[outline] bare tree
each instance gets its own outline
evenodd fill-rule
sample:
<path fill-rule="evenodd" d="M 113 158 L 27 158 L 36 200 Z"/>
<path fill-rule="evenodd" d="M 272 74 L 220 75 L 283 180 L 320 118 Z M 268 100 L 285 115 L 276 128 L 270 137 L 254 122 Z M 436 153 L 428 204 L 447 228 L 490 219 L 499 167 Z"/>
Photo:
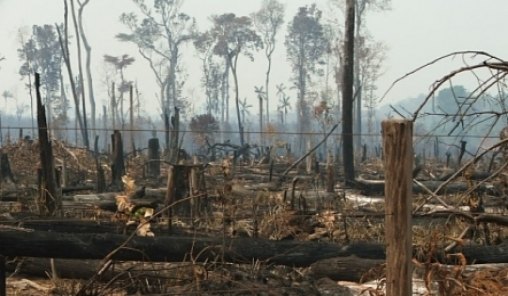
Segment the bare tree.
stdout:
<path fill-rule="evenodd" d="M 78 123 L 82 136 L 85 147 L 89 147 L 88 135 L 87 137 L 88 132 L 84 124 L 79 104 L 79 98 L 76 85 L 74 79 L 71 63 L 70 57 L 68 31 L 68 6 L 67 1 L 64 1 L 64 26 L 63 28 L 64 32 L 62 33 L 58 25 L 56 25 L 59 41 L 62 52 L 62 56 L 66 66 L 68 74 L 75 106 L 76 120 Z M 83 113 L 83 117 L 86 117 L 86 113 Z"/>
<path fill-rule="evenodd" d="M 86 148 L 89 148 L 88 128 L 87 123 L 86 100 L 84 84 L 84 80 L 82 64 L 81 49 L 81 43 L 80 32 L 79 32 L 77 19 L 74 4 L 74 0 L 70 0 L 71 5 L 72 17 L 76 35 L 77 36 L 76 40 L 77 52 L 78 62 L 79 76 L 79 91 L 81 95 L 82 99 L 83 120 L 84 128 L 86 135 L 85 134 L 86 139 L 84 143 Z"/>
<path fill-rule="evenodd" d="M 83 23 L 83 12 L 85 7 L 91 0 L 77 0 L 79 6 L 78 9 L 78 14 L 79 36 L 81 37 L 86 53 L 86 60 L 85 64 L 88 95 L 90 104 L 91 124 L 95 135 L 96 133 L 96 105 L 93 86 L 93 81 L 91 71 L 91 55 L 92 49 L 89 43 L 84 30 Z"/>

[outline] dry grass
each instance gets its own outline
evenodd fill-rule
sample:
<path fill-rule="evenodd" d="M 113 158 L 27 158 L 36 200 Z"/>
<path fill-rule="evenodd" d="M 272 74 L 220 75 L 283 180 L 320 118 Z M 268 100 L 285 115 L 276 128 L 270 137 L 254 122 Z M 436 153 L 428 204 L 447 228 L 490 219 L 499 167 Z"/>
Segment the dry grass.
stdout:
<path fill-rule="evenodd" d="M 275 240 L 290 239 L 335 242 L 341 244 L 357 241 L 384 242 L 384 206 L 382 202 L 361 204 L 345 197 L 358 193 L 342 191 L 327 195 L 313 178 L 314 182 L 302 182 L 298 184 L 295 203 L 291 204 L 291 184 L 285 184 L 277 191 L 247 189 L 248 185 L 258 181 L 235 179 L 230 163 L 208 167 L 207 180 L 209 190 L 206 210 L 192 222 L 186 217 L 175 217 L 174 221 L 179 227 L 192 233 L 205 232 L 211 235 L 229 237 L 239 236 L 258 237 Z M 74 295 L 82 289 L 81 295 L 126 295 L 131 294 L 200 295 L 318 295 L 318 284 L 306 276 L 305 270 L 267 265 L 261 262 L 253 262 L 249 265 L 232 264 L 218 260 L 213 262 L 199 263 L 190 258 L 172 269 L 155 275 L 149 267 L 122 273 L 106 282 L 98 280 L 83 290 L 85 282 L 76 280 L 36 280 L 40 287 L 36 288 L 18 278 L 9 279 L 9 295 Z M 413 242 L 419 252 L 416 264 L 427 284 L 429 293 L 440 293 L 444 295 L 508 295 L 508 270 L 485 270 L 474 272 L 467 272 L 464 264 L 451 268 L 440 265 L 427 258 L 433 258 L 435 251 L 459 238 L 464 229 L 470 226 L 469 222 L 456 217 L 447 219 L 430 220 L 414 225 L 413 230 Z M 7 149 L 15 175 L 23 179 L 22 183 L 27 189 L 33 182 L 33 164 L 37 163 L 36 144 L 21 143 Z M 65 159 L 72 174 L 81 174 L 93 179 L 93 162 L 88 154 L 82 150 L 57 146 L 56 159 Z M 506 239 L 508 235 L 506 228 L 490 225 L 490 233 L 482 234 L 480 229 L 470 240 L 476 243 Z M 135 181 L 143 176 L 144 157 L 139 155 L 128 160 L 128 173 Z M 364 290 L 364 295 L 381 295 L 384 270 L 373 270 L 366 276 L 379 279 L 380 287 Z M 379 160 L 362 165 L 361 170 L 372 176 L 381 176 L 382 164 Z M 23 199 L 23 203 L 12 204 L 12 208 L 1 208 L 2 212 L 25 211 L 37 212 L 33 204 Z M 66 214 L 85 218 L 98 217 L 95 209 L 83 208 Z M 444 197 L 451 204 L 457 204 L 461 201 L 458 194 Z M 422 195 L 415 199 L 415 205 L 427 196 Z M 490 235 L 489 239 L 481 238 Z M 76 211 L 83 211 L 81 215 Z"/>

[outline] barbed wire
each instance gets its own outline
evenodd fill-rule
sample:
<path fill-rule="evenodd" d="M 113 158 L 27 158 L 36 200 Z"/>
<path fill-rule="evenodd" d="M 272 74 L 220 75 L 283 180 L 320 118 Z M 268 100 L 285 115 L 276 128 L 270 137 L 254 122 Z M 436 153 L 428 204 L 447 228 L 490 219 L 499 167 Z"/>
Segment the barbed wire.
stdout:
<path fill-rule="evenodd" d="M 499 139 L 498 135 L 463 134 L 458 134 L 454 135 L 444 134 L 418 133 L 414 133 L 412 137 L 430 138 L 434 137 L 445 138 L 477 138 L 481 139 L 486 138 L 495 139 Z M 99 132 L 113 132 L 117 130 L 121 132 L 127 132 L 160 133 L 171 132 L 173 131 L 159 128 L 158 129 L 136 128 L 131 129 L 129 128 L 88 128 L 88 133 Z M 253 134 L 257 135 L 261 134 L 268 135 L 290 135 L 321 136 L 328 131 L 311 131 L 307 132 L 287 131 L 244 131 L 244 134 Z M 239 131 L 235 130 L 214 131 L 204 130 L 199 130 L 179 129 L 178 133 L 205 134 L 211 135 L 218 134 L 239 134 Z M 337 136 L 348 135 L 367 137 L 380 137 L 382 136 L 381 132 L 377 133 L 346 133 L 344 134 L 339 131 L 333 133 Z M 39 129 L 25 126 L 12 126 L 10 127 L 0 127 L 0 131 L 24 130 L 22 131 L 31 130 L 38 132 Z M 73 131 L 71 132 L 81 131 L 81 128 L 67 127 L 51 127 L 49 128 L 44 128 L 41 130 L 58 131 Z"/>

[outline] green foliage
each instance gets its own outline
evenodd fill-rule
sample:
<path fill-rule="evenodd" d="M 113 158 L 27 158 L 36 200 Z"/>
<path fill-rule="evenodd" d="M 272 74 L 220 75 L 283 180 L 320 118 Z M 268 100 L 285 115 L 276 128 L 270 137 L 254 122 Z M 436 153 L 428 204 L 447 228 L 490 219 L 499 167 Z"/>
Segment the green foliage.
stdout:
<path fill-rule="evenodd" d="M 181 87 L 183 84 L 183 79 L 178 79 L 177 75 L 182 69 L 178 67 L 180 55 L 179 50 L 181 45 L 186 42 L 193 40 L 196 35 L 196 28 L 195 20 L 188 15 L 180 12 L 182 0 L 155 0 L 151 1 L 139 0 L 132 0 L 138 7 L 141 15 L 141 19 L 134 12 L 124 13 L 120 16 L 120 21 L 129 28 L 130 32 L 117 34 L 117 39 L 126 42 L 131 42 L 137 45 L 140 53 L 149 64 L 156 78 L 156 81 L 160 88 L 161 110 L 167 110 L 171 109 L 170 102 L 176 107 L 185 105 L 184 102 L 180 102 L 181 96 Z"/>
<path fill-rule="evenodd" d="M 310 112 L 309 103 L 306 99 L 312 74 L 316 74 L 320 64 L 324 64 L 322 58 L 329 48 L 329 40 L 325 37 L 324 28 L 321 22 L 322 13 L 317 8 L 315 4 L 308 6 L 300 7 L 290 24 L 289 24 L 285 42 L 287 53 L 287 57 L 292 66 L 293 74 L 292 78 L 294 85 L 298 91 L 297 109 L 298 119 L 298 131 L 303 132 L 308 131 L 310 127 Z M 299 147 L 303 147 L 302 140 Z"/>
<path fill-rule="evenodd" d="M 45 24 L 47 25 L 40 26 L 34 25 L 32 28 L 32 35 L 29 40 L 24 43 L 18 50 L 19 59 L 23 62 L 19 70 L 19 74 L 22 76 L 33 75 L 34 72 L 39 72 L 41 75 L 41 84 L 46 92 L 47 96 L 51 96 L 54 91 L 58 90 L 60 83 L 60 77 L 62 57 L 62 53 L 55 29 L 53 25 Z"/>
<path fill-rule="evenodd" d="M 212 42 L 212 50 L 215 55 L 225 58 L 226 64 L 226 71 L 230 69 L 234 79 L 235 87 L 235 99 L 236 109 L 240 139 L 240 144 L 244 145 L 243 127 L 241 118 L 239 96 L 239 90 L 237 66 L 238 57 L 242 54 L 253 60 L 253 51 L 263 48 L 261 39 L 252 27 L 252 22 L 250 18 L 245 16 L 239 17 L 232 13 L 228 13 L 212 17 L 213 25 L 209 32 L 204 34 L 202 38 L 208 38 L 208 42 Z"/>
<path fill-rule="evenodd" d="M 208 37 L 215 41 L 214 43 L 213 52 L 217 55 L 225 57 L 231 61 L 241 53 L 253 60 L 253 56 L 252 51 L 264 47 L 260 38 L 252 27 L 252 22 L 250 18 L 245 16 L 239 17 L 232 13 L 228 13 L 212 17 L 213 23 L 213 27 L 208 34 Z"/>
<path fill-rule="evenodd" d="M 261 36 L 265 49 L 265 55 L 270 58 L 275 48 L 276 41 L 275 38 L 277 33 L 282 25 L 284 21 L 284 16 L 285 8 L 283 4 L 276 0 L 264 0 L 262 6 L 260 10 L 253 14 L 252 18 L 255 26 Z"/>
<path fill-rule="evenodd" d="M 316 63 L 321 62 L 321 58 L 328 48 L 329 40 L 325 37 L 323 25 L 321 23 L 322 12 L 314 4 L 310 6 L 300 7 L 298 12 L 289 25 L 285 43 L 287 50 L 288 59 L 291 63 L 294 71 L 298 78 L 300 74 L 308 75 L 316 72 Z M 298 73 L 303 71 L 306 73 Z"/>

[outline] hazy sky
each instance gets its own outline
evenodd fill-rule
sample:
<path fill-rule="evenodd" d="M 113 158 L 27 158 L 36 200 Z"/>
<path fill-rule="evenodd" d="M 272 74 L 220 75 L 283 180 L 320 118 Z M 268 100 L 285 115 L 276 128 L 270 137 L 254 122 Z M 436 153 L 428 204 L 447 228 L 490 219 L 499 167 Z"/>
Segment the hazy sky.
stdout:
<path fill-rule="evenodd" d="M 387 58 L 384 65 L 384 74 L 378 82 L 378 95 L 382 95 L 393 81 L 413 69 L 442 55 L 458 50 L 479 50 L 486 51 L 501 58 L 508 54 L 508 42 L 505 37 L 504 19 L 508 10 L 508 0 L 477 1 L 473 0 L 392 0 L 392 7 L 390 11 L 370 13 L 366 21 L 372 36 L 387 45 Z M 127 31 L 117 20 L 122 12 L 135 11 L 136 7 L 128 0 L 91 0 L 85 11 L 85 29 L 93 50 L 93 67 L 95 74 L 96 98 L 105 99 L 106 93 L 102 82 L 104 75 L 103 54 L 120 55 L 126 53 L 137 58 L 136 63 L 126 73 L 127 78 L 138 81 L 139 87 L 147 104 L 144 105 L 149 112 L 156 111 L 157 103 L 154 94 L 158 91 L 153 81 L 153 75 L 133 46 L 118 42 L 114 37 L 118 32 Z M 20 45 L 17 37 L 19 28 L 23 27 L 29 33 L 33 24 L 60 23 L 63 19 L 63 5 L 61 0 L 0 0 L 0 55 L 5 56 L 7 60 L 0 63 L 0 93 L 7 89 L 20 98 L 28 96 L 18 73 L 19 65 L 16 50 Z M 232 11 L 238 15 L 247 15 L 259 8 L 262 0 L 185 0 L 183 11 L 195 17 L 201 30 L 207 29 L 210 24 L 208 16 Z M 400 83 L 386 96 L 386 102 L 391 102 L 427 92 L 432 82 L 463 64 L 462 60 L 456 59 L 451 63 L 442 63 Z M 300 6 L 315 3 L 328 14 L 328 0 L 281 0 L 286 6 L 286 22 L 283 33 L 279 37 L 280 42 L 275 54 L 272 85 L 283 82 L 289 86 L 289 66 L 285 60 L 285 49 L 282 43 L 288 21 L 292 18 Z M 242 97 L 254 98 L 253 85 L 263 85 L 266 62 L 263 55 L 259 55 L 254 63 L 242 59 L 239 68 L 239 78 L 242 83 L 240 90 Z M 203 99 L 203 92 L 200 85 L 201 72 L 190 47 L 183 52 L 188 77 L 184 96 Z M 202 104 L 198 103 L 195 107 L 197 112 L 203 111 Z M 73 43 L 71 50 L 76 49 Z M 274 108 L 276 102 L 272 100 Z M 292 93 L 293 98 L 297 95 Z"/>

